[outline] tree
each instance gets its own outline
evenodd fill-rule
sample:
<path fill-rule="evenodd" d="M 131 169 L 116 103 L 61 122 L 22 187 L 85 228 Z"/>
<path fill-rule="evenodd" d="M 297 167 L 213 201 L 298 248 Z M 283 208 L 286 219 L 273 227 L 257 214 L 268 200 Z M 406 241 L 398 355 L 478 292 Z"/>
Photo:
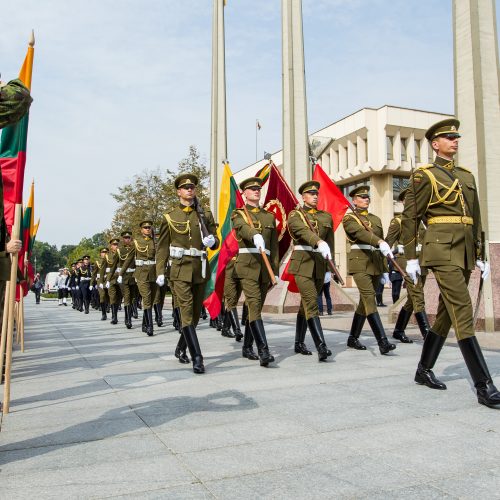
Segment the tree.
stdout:
<path fill-rule="evenodd" d="M 77 246 L 71 245 L 72 249 L 67 254 L 65 261 L 66 267 L 70 267 L 71 264 L 81 258 L 85 255 L 89 255 L 92 263 L 94 261 L 99 257 L 99 248 L 107 246 L 106 236 L 104 232 L 100 232 L 89 238 L 83 237 Z M 61 254 L 63 249 L 66 245 L 61 248 Z"/>
<path fill-rule="evenodd" d="M 31 261 L 35 267 L 36 262 L 36 270 L 43 278 L 48 272 L 57 271 L 65 263 L 60 260 L 60 255 L 55 245 L 50 245 L 49 243 L 40 241 L 35 241 L 32 253 Z"/>

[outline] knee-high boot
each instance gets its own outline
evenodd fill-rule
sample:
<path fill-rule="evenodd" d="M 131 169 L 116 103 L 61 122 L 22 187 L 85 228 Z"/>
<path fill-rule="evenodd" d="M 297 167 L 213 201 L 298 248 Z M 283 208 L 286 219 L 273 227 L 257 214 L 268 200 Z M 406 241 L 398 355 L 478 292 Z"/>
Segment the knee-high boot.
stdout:
<path fill-rule="evenodd" d="M 153 321 L 152 308 L 148 308 L 143 310 L 143 314 L 144 314 L 146 319 L 145 322 L 145 331 L 149 337 L 154 335 L 154 328 Z"/>
<path fill-rule="evenodd" d="M 352 323 L 350 334 L 347 341 L 347 346 L 354 349 L 359 350 L 366 350 L 366 346 L 365 346 L 359 341 L 359 337 L 361 333 L 363 326 L 365 322 L 366 316 L 360 314 L 355 311 Z"/>
<path fill-rule="evenodd" d="M 274 357 L 270 354 L 266 337 L 265 332 L 264 325 L 262 319 L 259 319 L 249 323 L 250 331 L 251 331 L 258 349 L 258 352 L 261 366 L 267 366 L 269 363 L 274 361 Z"/>
<path fill-rule="evenodd" d="M 296 322 L 295 343 L 294 347 L 295 353 L 299 353 L 305 355 L 312 355 L 312 353 L 307 347 L 305 343 L 305 337 L 307 330 L 307 322 L 305 318 L 302 314 L 298 313 L 297 315 Z"/>
<path fill-rule="evenodd" d="M 248 321 L 247 321 L 245 325 L 244 331 L 243 342 L 242 353 L 242 357 L 246 358 L 250 360 L 258 360 L 259 358 L 253 349 L 253 338 Z"/>
<path fill-rule="evenodd" d="M 419 312 L 415 313 L 415 317 L 417 321 L 421 334 L 424 340 L 430 330 L 430 327 L 426 312 L 422 311 L 423 312 Z"/>
<path fill-rule="evenodd" d="M 242 340 L 243 336 L 240 326 L 238 317 L 238 313 L 236 308 L 234 308 L 227 311 L 233 332 L 234 332 L 235 339 L 238 343 Z"/>
<path fill-rule="evenodd" d="M 190 363 L 190 360 L 186 353 L 187 344 L 183 334 L 180 334 L 178 342 L 174 354 L 181 364 L 186 364 Z"/>
<path fill-rule="evenodd" d="M 310 331 L 318 353 L 318 361 L 326 361 L 329 354 L 324 337 L 321 324 L 319 317 L 308 318 L 307 323 Z"/>
<path fill-rule="evenodd" d="M 434 389 L 445 390 L 446 386 L 443 382 L 439 381 L 435 376 L 432 370 L 445 342 L 446 338 L 437 334 L 430 330 L 427 335 L 423 345 L 420 362 L 419 362 L 415 376 L 415 382 L 421 385 L 425 385 L 430 388 Z"/>
<path fill-rule="evenodd" d="M 380 352 L 382 354 L 386 354 L 396 348 L 396 345 L 389 343 L 379 315 L 377 311 L 367 316 L 368 321 L 376 339 L 378 343 Z"/>
<path fill-rule="evenodd" d="M 193 362 L 193 372 L 197 374 L 201 374 L 205 372 L 205 368 L 203 362 L 203 358 L 197 336 L 195 328 L 192 324 L 182 328 L 182 331 Z"/>
<path fill-rule="evenodd" d="M 406 336 L 405 331 L 412 314 L 412 312 L 402 308 L 400 311 L 396 322 L 394 331 L 392 336 L 396 339 L 403 343 L 413 343 L 413 341 Z"/>

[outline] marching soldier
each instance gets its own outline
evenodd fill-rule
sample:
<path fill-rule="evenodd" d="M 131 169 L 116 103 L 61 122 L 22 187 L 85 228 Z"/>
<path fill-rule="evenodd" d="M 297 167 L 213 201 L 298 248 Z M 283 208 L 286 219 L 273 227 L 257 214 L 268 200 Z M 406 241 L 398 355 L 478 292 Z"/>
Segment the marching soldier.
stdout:
<path fill-rule="evenodd" d="M 251 221 L 248 218 L 244 209 L 235 209 L 232 215 L 232 221 L 236 234 L 239 246 L 235 267 L 236 273 L 241 282 L 242 287 L 248 307 L 249 332 L 244 337 L 244 349 L 252 346 L 251 334 L 256 342 L 261 366 L 265 366 L 274 361 L 274 357 L 270 354 L 261 313 L 270 284 L 271 279 L 262 257 L 261 250 L 268 256 L 273 272 L 277 277 L 279 264 L 278 243 L 275 218 L 273 214 L 259 207 L 261 193 L 262 179 L 255 177 L 247 179 L 240 183 L 240 187 L 246 199 L 246 208 Z"/>
<path fill-rule="evenodd" d="M 386 270 L 386 265 L 383 258 L 388 255 L 393 256 L 389 246 L 383 239 L 383 230 L 380 218 L 368 211 L 370 201 L 369 186 L 359 186 L 352 190 L 349 194 L 356 209 L 356 214 L 348 214 L 343 217 L 343 224 L 348 243 L 348 273 L 352 275 L 360 294 L 360 300 L 354 315 L 347 346 L 359 350 L 365 350 L 366 346 L 360 343 L 359 338 L 366 318 L 378 343 L 380 354 L 386 354 L 397 347 L 388 341 L 377 308 L 375 290 L 381 276 Z"/>
<path fill-rule="evenodd" d="M 124 303 L 125 324 L 128 330 L 132 328 L 132 305 L 133 301 L 137 295 L 137 285 L 134 277 L 135 267 L 135 262 L 133 258 L 127 269 L 123 267 L 128 260 L 129 254 L 135 254 L 135 248 L 132 239 L 132 233 L 129 229 L 121 233 L 122 241 L 122 246 L 117 249 L 118 258 L 111 268 L 111 274 L 119 273 L 117 280 L 119 287 L 120 285 Z"/>
<path fill-rule="evenodd" d="M 484 240 L 481 236 L 481 218 L 478 194 L 474 176 L 470 171 L 457 165 L 454 160 L 459 141 L 459 121 L 453 118 L 438 122 L 427 130 L 426 136 L 436 154 L 435 161 L 416 170 L 413 176 L 412 185 L 407 194 L 402 220 L 402 239 L 407 263 L 406 272 L 416 283 L 420 270 L 416 247 L 416 229 L 421 220 L 425 220 L 428 226 L 424 236 L 421 258 L 422 264 L 433 272 L 440 290 L 436 319 L 425 339 L 415 378 L 416 382 L 434 389 L 446 390 L 446 385 L 437 379 L 432 370 L 452 325 L 454 329 L 458 343 L 477 392 L 478 402 L 492 408 L 500 409 L 500 393 L 494 384 L 474 331 L 473 310 L 468 288 L 471 271 L 477 266 L 481 272 L 481 279 L 486 279 L 490 271 L 489 265 L 484 259 Z"/>
<path fill-rule="evenodd" d="M 74 295 L 76 303 L 76 308 L 79 312 L 83 312 L 83 305 L 82 294 L 80 288 L 80 270 L 83 263 L 83 259 L 78 259 L 76 263 L 74 281 Z"/>
<path fill-rule="evenodd" d="M 319 316 L 319 311 L 317 298 L 323 287 L 327 266 L 328 259 L 331 259 L 334 252 L 334 241 L 333 222 L 331 214 L 317 209 L 320 183 L 314 180 L 303 183 L 298 190 L 304 201 L 303 210 L 298 209 L 290 211 L 287 222 L 289 232 L 293 240 L 294 246 L 289 267 L 289 272 L 294 275 L 301 297 L 301 302 L 296 322 L 295 347 L 295 352 L 306 355 L 311 354 L 304 342 L 308 326 L 318 353 L 318 361 L 326 361 L 331 352 L 327 348 Z"/>
<path fill-rule="evenodd" d="M 422 272 L 416 285 L 408 276 L 404 278 L 407 290 L 407 299 L 398 316 L 393 334 L 393 337 L 403 343 L 412 343 L 413 341 L 406 336 L 405 330 L 413 312 L 424 340 L 430 328 L 425 310 L 425 304 L 423 288 L 427 274 L 426 268 L 422 268 Z M 406 266 L 406 259 L 404 253 L 404 247 L 401 241 L 401 225 L 402 213 L 394 217 L 390 223 L 387 235 L 385 240 L 391 248 L 396 247 L 395 259 L 403 270 Z M 419 257 L 422 245 L 421 244 L 426 229 L 423 222 L 421 222 L 417 237 L 417 258 Z M 408 191 L 406 188 L 399 194 L 399 200 L 404 204 L 405 197 Z"/>
<path fill-rule="evenodd" d="M 154 330 L 152 312 L 152 308 L 158 289 L 156 282 L 156 274 L 155 263 L 156 249 L 152 228 L 153 222 L 150 220 L 144 220 L 139 225 L 142 234 L 133 240 L 134 247 L 134 251 L 128 253 L 128 257 L 124 261 L 119 274 L 118 282 L 122 283 L 126 274 L 127 269 L 135 268 L 133 275 L 137 283 L 138 290 L 142 297 L 143 303 L 143 314 L 142 331 L 149 336 L 153 336 Z"/>
<path fill-rule="evenodd" d="M 77 304 L 74 287 L 75 289 L 76 269 L 76 263 L 74 262 L 70 265 L 71 269 L 69 273 L 69 278 L 67 284 L 69 292 L 71 296 L 72 302 L 72 309 L 76 309 L 77 305 Z"/>
<path fill-rule="evenodd" d="M 104 286 L 104 277 L 106 273 L 105 271 L 107 263 L 106 257 L 108 253 L 108 248 L 103 248 L 99 249 L 100 258 L 96 260 L 93 269 L 91 282 L 91 286 L 96 287 L 98 291 L 100 308 L 102 314 L 101 319 L 103 321 L 107 320 L 107 316 L 106 312 L 108 300 L 108 294 L 107 290 Z"/>
<path fill-rule="evenodd" d="M 160 229 L 156 266 L 158 275 L 157 284 L 162 287 L 165 282 L 165 270 L 167 261 L 171 261 L 169 280 L 175 293 L 176 303 L 180 309 L 182 329 L 182 335 L 177 346 L 181 352 L 186 344 L 191 354 L 194 373 L 204 373 L 203 359 L 196 332 L 196 327 L 200 317 L 205 286 L 210 274 L 206 252 L 206 248 L 216 249 L 219 243 L 215 235 L 216 227 L 211 211 L 197 206 L 196 193 L 198 178 L 191 174 L 182 174 L 176 178 L 174 182 L 179 200 L 179 204 L 173 207 L 165 213 Z M 208 233 L 203 237 L 202 229 Z"/>
<path fill-rule="evenodd" d="M 110 251 L 106 258 L 107 267 L 105 269 L 106 274 L 105 277 L 105 287 L 108 291 L 111 307 L 112 319 L 110 323 L 114 325 L 118 323 L 118 311 L 122 298 L 121 290 L 117 281 L 118 275 L 116 271 L 120 259 L 118 251 L 118 247 L 120 242 L 119 238 L 113 238 L 109 241 Z"/>
<path fill-rule="evenodd" d="M 82 258 L 82 264 L 80 268 L 78 277 L 80 293 L 84 309 L 85 314 L 89 314 L 91 282 L 90 256 L 86 255 Z"/>
<path fill-rule="evenodd" d="M 221 335 L 231 338 L 235 338 L 236 341 L 240 342 L 243 337 L 240 327 L 237 309 L 237 305 L 242 292 L 240 280 L 236 277 L 235 267 L 236 255 L 228 262 L 225 270 L 224 293 L 224 304 L 225 310 L 222 331 Z M 252 354 L 256 357 L 255 353 Z"/>

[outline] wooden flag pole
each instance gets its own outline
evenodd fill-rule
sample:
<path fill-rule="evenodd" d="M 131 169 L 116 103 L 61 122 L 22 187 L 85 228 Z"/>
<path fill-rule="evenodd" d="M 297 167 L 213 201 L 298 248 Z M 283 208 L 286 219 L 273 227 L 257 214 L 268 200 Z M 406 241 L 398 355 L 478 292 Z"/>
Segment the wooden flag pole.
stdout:
<path fill-rule="evenodd" d="M 6 336 L 8 316 L 9 292 L 9 288 L 10 287 L 6 286 L 4 301 L 4 309 L 3 314 L 1 334 L 0 347 L 0 385 L 3 381 L 3 370 L 5 357 L 6 343 Z"/>
<path fill-rule="evenodd" d="M 3 414 L 8 414 L 10 405 L 10 391 L 11 373 L 13 338 L 14 308 L 14 304 L 16 300 L 17 271 L 18 267 L 18 253 L 12 255 L 10 280 L 8 284 L 9 291 L 8 312 L 6 352 L 4 393 L 3 406 Z M 20 228 L 22 204 L 16 204 L 15 209 L 14 224 L 11 236 L 13 240 L 18 240 L 20 235 Z"/>
<path fill-rule="evenodd" d="M 24 295 L 21 289 L 21 292 L 19 304 L 19 327 L 20 331 L 21 347 L 21 352 L 25 353 L 24 352 Z"/>
<path fill-rule="evenodd" d="M 19 303 L 16 301 L 14 305 L 14 327 L 16 331 L 16 344 L 19 345 L 20 341 L 19 319 Z"/>

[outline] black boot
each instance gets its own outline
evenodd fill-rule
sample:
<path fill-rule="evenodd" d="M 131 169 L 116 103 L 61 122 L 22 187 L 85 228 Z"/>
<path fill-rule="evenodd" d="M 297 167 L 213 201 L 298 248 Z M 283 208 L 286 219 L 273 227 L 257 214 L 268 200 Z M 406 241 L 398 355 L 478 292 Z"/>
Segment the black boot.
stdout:
<path fill-rule="evenodd" d="M 193 325 L 190 325 L 182 328 L 183 335 L 191 356 L 193 364 L 193 372 L 197 374 L 201 374 L 205 372 L 205 368 L 203 362 L 203 358 L 197 336 L 195 328 Z"/>
<path fill-rule="evenodd" d="M 381 294 L 376 294 L 376 300 L 377 306 L 382 307 L 386 307 L 386 306 L 383 302 L 383 295 Z"/>
<path fill-rule="evenodd" d="M 306 320 L 304 316 L 298 313 L 297 315 L 296 322 L 295 343 L 294 347 L 295 353 L 299 353 L 305 355 L 312 355 L 312 352 L 308 350 L 307 346 L 304 342 L 307 329 L 307 324 Z"/>
<path fill-rule="evenodd" d="M 250 331 L 248 320 L 244 329 L 243 343 L 242 352 L 242 357 L 246 358 L 250 360 L 258 360 L 259 358 L 253 349 L 253 337 Z"/>
<path fill-rule="evenodd" d="M 402 308 L 399 313 L 396 323 L 394 331 L 392 336 L 396 339 L 403 343 L 412 343 L 414 342 L 405 335 L 405 330 L 411 317 L 412 312 Z"/>
<path fill-rule="evenodd" d="M 160 304 L 154 304 L 155 318 L 156 323 L 158 327 L 159 327 L 163 326 L 163 322 L 162 311 Z"/>
<path fill-rule="evenodd" d="M 174 353 L 175 357 L 179 360 L 180 363 L 185 364 L 189 364 L 190 360 L 186 353 L 187 344 L 186 343 L 184 336 L 181 334 Z"/>
<path fill-rule="evenodd" d="M 386 354 L 396 348 L 396 345 L 392 344 L 388 341 L 378 312 L 371 314 L 367 316 L 368 321 L 376 339 L 378 343 L 380 352 L 382 354 Z"/>
<path fill-rule="evenodd" d="M 146 330 L 147 322 L 147 316 L 145 312 L 143 310 L 142 327 L 142 332 L 147 333 L 147 328 Z"/>
<path fill-rule="evenodd" d="M 128 330 L 132 328 L 131 313 L 131 306 L 129 306 L 125 305 L 124 308 L 125 320 L 125 324 Z"/>
<path fill-rule="evenodd" d="M 134 319 L 138 319 L 138 314 L 137 303 L 135 299 L 133 302 L 132 300 L 131 308 L 132 316 Z"/>
<path fill-rule="evenodd" d="M 180 308 L 176 307 L 173 311 L 174 322 L 173 323 L 174 328 L 178 330 L 180 334 L 181 332 L 182 334 L 181 323 Z"/>
<path fill-rule="evenodd" d="M 230 318 L 229 311 L 226 310 L 223 317 L 223 323 L 221 333 L 222 336 L 230 338 L 235 338 L 235 336 L 231 329 L 231 323 Z"/>
<path fill-rule="evenodd" d="M 365 346 L 359 341 L 359 337 L 361 333 L 366 317 L 366 316 L 360 314 L 355 312 L 354 315 L 352 324 L 350 334 L 347 341 L 347 346 L 354 349 L 359 350 L 366 350 L 366 346 Z"/>
<path fill-rule="evenodd" d="M 218 330 L 216 331 L 220 331 L 222 330 L 223 322 L 222 314 L 219 314 L 215 320 L 215 328 Z"/>
<path fill-rule="evenodd" d="M 269 363 L 274 361 L 274 357 L 270 354 L 265 333 L 264 325 L 262 319 L 259 319 L 249 323 L 250 330 L 257 346 L 260 360 L 260 366 L 268 366 Z"/>
<path fill-rule="evenodd" d="M 312 337 L 318 352 L 318 361 L 326 361 L 329 354 L 324 338 L 323 332 L 321 324 L 319 317 L 314 317 L 307 320 L 307 324 L 309 328 Z"/>
<path fill-rule="evenodd" d="M 424 385 L 433 389 L 445 390 L 447 386 L 436 378 L 432 370 L 443 346 L 445 342 L 446 338 L 437 334 L 430 330 L 424 342 L 420 359 L 414 379 L 417 384 Z"/>
<path fill-rule="evenodd" d="M 246 321 L 248 318 L 248 307 L 245 302 L 243 305 L 242 315 L 241 322 L 242 327 L 243 326 L 245 326 L 246 322 Z"/>
<path fill-rule="evenodd" d="M 235 339 L 238 343 L 239 342 L 243 339 L 243 335 L 241 331 L 238 317 L 238 313 L 236 308 L 234 308 L 227 311 L 233 332 L 234 332 Z"/>
<path fill-rule="evenodd" d="M 90 303 L 88 300 L 84 302 L 84 304 L 85 314 L 89 314 L 89 311 Z"/>
<path fill-rule="evenodd" d="M 110 323 L 114 325 L 116 325 L 118 322 L 117 316 L 118 310 L 118 304 L 112 304 L 111 307 L 112 319 Z"/>
<path fill-rule="evenodd" d="M 476 337 L 474 336 L 459 341 L 458 344 L 461 351 L 477 392 L 478 403 L 494 409 L 500 409 L 500 393 L 495 386 L 488 369 L 487 365 Z"/>
<path fill-rule="evenodd" d="M 423 312 L 419 312 L 415 313 L 415 317 L 421 333 L 424 340 L 425 340 L 427 335 L 430 330 L 430 327 L 426 312 L 422 311 Z"/>
<path fill-rule="evenodd" d="M 154 334 L 153 317 L 151 308 L 147 308 L 149 309 L 144 309 L 143 314 L 145 315 L 146 319 L 145 328 L 146 326 L 145 333 L 149 336 L 153 336 Z"/>
<path fill-rule="evenodd" d="M 207 312 L 205 307 L 202 307 L 201 314 L 201 318 L 204 320 L 206 320 L 208 316 L 207 317 Z"/>
<path fill-rule="evenodd" d="M 106 304 L 105 303 L 101 303 L 100 306 L 102 315 L 101 317 L 101 321 L 103 321 L 107 320 L 106 308 Z"/>

